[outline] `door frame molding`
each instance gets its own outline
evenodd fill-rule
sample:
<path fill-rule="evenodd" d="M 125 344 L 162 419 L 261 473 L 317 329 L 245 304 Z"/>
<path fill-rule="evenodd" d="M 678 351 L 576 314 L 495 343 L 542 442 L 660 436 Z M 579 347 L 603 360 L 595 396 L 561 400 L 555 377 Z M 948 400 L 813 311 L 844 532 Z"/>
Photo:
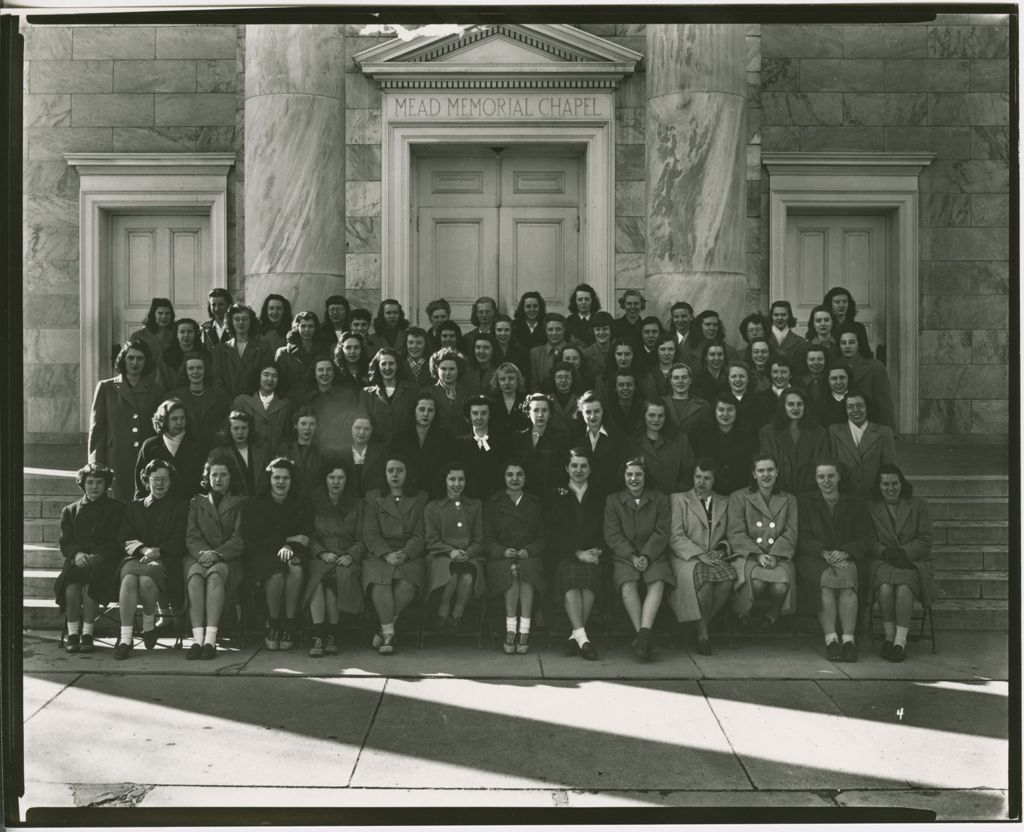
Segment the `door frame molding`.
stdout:
<path fill-rule="evenodd" d="M 108 375 L 109 356 L 102 355 L 101 344 L 109 342 L 111 335 L 111 293 L 109 251 L 111 215 L 122 212 L 181 211 L 209 215 L 211 227 L 211 261 L 210 288 L 226 287 L 227 265 L 227 175 L 235 160 L 235 153 L 73 153 L 63 156 L 68 164 L 77 168 L 80 176 L 79 210 L 80 214 L 80 424 L 83 432 L 88 432 L 93 392 L 97 383 Z"/>
<path fill-rule="evenodd" d="M 769 172 L 769 213 L 770 247 L 769 289 L 773 299 L 783 281 L 786 258 L 786 231 L 789 212 L 813 213 L 814 209 L 883 214 L 888 218 L 889 273 L 887 277 L 886 342 L 889 346 L 887 367 L 898 410 L 896 433 L 911 434 L 918 433 L 919 389 L 918 329 L 919 311 L 919 174 L 935 159 L 932 153 L 779 152 L 762 154 L 762 162 Z"/>

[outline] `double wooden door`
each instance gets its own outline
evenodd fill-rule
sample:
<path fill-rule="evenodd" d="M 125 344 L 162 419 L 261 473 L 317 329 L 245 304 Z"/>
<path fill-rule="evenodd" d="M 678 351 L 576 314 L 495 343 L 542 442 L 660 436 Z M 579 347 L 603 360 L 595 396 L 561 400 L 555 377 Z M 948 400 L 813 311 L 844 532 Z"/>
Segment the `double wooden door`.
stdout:
<path fill-rule="evenodd" d="M 416 297 L 409 299 L 421 325 L 425 325 L 424 307 L 430 300 L 444 296 L 452 306 L 452 318 L 467 328 L 474 300 L 482 295 L 496 297 L 500 310 L 511 315 L 524 291 L 539 290 L 550 311 L 566 311 L 569 291 L 580 281 L 584 257 L 580 250 L 581 230 L 581 156 L 568 153 L 508 151 L 497 153 L 485 148 L 457 154 L 425 155 L 416 158 L 415 203 L 417 280 L 412 281 Z"/>

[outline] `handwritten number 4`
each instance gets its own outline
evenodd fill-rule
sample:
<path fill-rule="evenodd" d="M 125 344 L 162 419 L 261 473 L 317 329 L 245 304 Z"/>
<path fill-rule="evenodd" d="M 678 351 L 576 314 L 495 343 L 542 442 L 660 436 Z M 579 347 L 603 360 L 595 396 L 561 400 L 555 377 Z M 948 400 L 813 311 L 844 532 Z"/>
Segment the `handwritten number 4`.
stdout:
<path fill-rule="evenodd" d="M 901 722 L 904 714 L 904 710 L 902 707 L 898 709 L 897 708 L 896 715 Z"/>

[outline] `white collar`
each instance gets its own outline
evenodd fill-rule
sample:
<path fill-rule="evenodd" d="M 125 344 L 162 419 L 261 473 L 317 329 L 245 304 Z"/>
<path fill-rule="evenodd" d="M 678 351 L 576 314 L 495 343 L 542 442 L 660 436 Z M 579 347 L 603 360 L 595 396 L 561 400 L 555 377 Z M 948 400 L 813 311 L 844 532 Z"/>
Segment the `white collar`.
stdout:
<path fill-rule="evenodd" d="M 585 483 L 581 488 L 576 486 L 570 479 L 568 485 L 579 501 L 582 501 L 583 497 L 586 493 L 589 487 L 589 482 Z"/>
<path fill-rule="evenodd" d="M 257 394 L 264 408 L 264 409 L 268 409 L 275 397 L 275 393 L 271 393 L 269 397 L 265 397 L 258 389 Z"/>
<path fill-rule="evenodd" d="M 784 329 L 779 329 L 773 325 L 772 330 L 774 336 L 777 341 L 781 343 L 787 336 L 791 330 L 788 326 Z"/>

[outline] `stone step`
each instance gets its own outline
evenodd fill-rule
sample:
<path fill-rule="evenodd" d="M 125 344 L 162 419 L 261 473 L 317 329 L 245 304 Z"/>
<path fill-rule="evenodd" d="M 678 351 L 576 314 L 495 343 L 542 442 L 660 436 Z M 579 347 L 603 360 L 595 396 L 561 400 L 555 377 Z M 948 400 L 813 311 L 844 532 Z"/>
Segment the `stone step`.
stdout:
<path fill-rule="evenodd" d="M 1007 570 L 1009 557 L 1007 545 L 940 544 L 933 546 L 932 557 L 936 572 L 964 570 Z"/>
<path fill-rule="evenodd" d="M 70 497 L 36 496 L 25 496 L 23 500 L 23 514 L 26 519 L 44 519 L 59 520 L 63 508 L 73 501 Z"/>
<path fill-rule="evenodd" d="M 1006 544 L 1008 540 L 1008 520 L 935 520 L 933 524 L 934 542 L 938 544 Z"/>
<path fill-rule="evenodd" d="M 47 473 L 37 473 L 47 469 L 28 469 L 23 476 L 23 492 L 26 496 L 41 497 L 51 496 L 55 499 L 59 497 L 67 497 L 65 504 L 81 497 L 81 492 L 77 485 L 73 473 L 55 471 Z"/>
<path fill-rule="evenodd" d="M 925 475 L 908 477 L 914 488 L 915 496 L 931 498 L 936 497 L 1007 497 L 1009 493 L 1009 478 L 1004 475 L 988 475 L 958 476 L 950 473 L 949 475 Z"/>
<path fill-rule="evenodd" d="M 23 564 L 24 568 L 41 568 L 60 569 L 63 564 L 63 557 L 58 547 L 54 544 L 25 544 L 24 549 Z"/>
<path fill-rule="evenodd" d="M 54 582 L 60 573 L 60 569 L 26 569 L 23 573 L 23 595 L 24 599 L 49 598 L 52 602 Z"/>
<path fill-rule="evenodd" d="M 1008 571 L 952 571 L 936 573 L 936 581 L 945 599 L 969 599 L 988 598 L 995 599 L 1008 597 Z"/>
<path fill-rule="evenodd" d="M 26 519 L 24 525 L 24 543 L 55 543 L 59 541 L 61 532 L 59 519 Z"/>
<path fill-rule="evenodd" d="M 932 608 L 936 630 L 1007 631 L 1009 624 L 1009 608 L 1007 600 L 995 599 L 943 599 L 934 603 Z"/>
<path fill-rule="evenodd" d="M 970 497 L 944 498 L 929 499 L 929 508 L 933 520 L 1008 520 L 1008 498 L 1000 497 Z"/>

